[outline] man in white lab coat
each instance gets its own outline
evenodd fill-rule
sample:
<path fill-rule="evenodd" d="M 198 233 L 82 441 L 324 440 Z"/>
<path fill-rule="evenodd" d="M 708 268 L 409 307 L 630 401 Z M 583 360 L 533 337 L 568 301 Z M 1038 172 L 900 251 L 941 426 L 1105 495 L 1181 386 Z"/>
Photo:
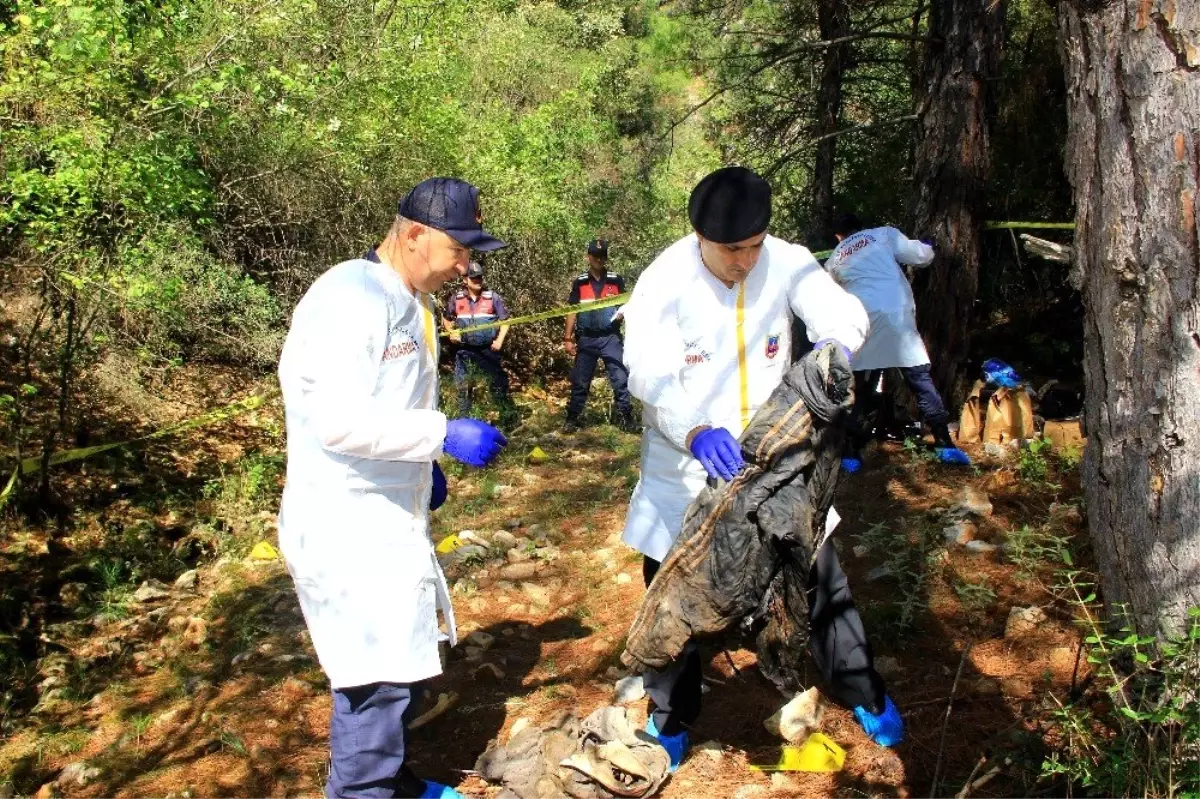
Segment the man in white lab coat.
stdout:
<path fill-rule="evenodd" d="M 825 263 L 825 268 L 838 283 L 862 302 L 870 317 L 870 335 L 851 363 L 856 376 L 856 401 L 850 447 L 842 467 L 849 472 L 858 472 L 862 463 L 860 450 L 866 436 L 861 420 L 874 407 L 881 370 L 897 367 L 914 395 L 923 420 L 933 431 L 936 456 L 944 463 L 970 465 L 970 458 L 954 444 L 948 429 L 949 415 L 930 375 L 930 360 L 916 325 L 916 307 L 910 284 L 900 264 L 921 267 L 933 261 L 934 251 L 929 243 L 912 240 L 893 227 L 864 228 L 855 214 L 845 213 L 835 221 L 834 231 L 840 243 Z"/>
<path fill-rule="evenodd" d="M 432 292 L 466 272 L 471 250 L 495 250 L 505 245 L 482 229 L 477 189 L 464 181 L 433 177 L 415 186 L 399 204 L 397 216 L 385 239 L 363 257 L 340 263 L 317 278 L 296 307 L 278 370 L 286 409 L 288 465 L 279 519 L 279 539 L 319 660 L 332 686 L 331 761 L 327 797 L 459 797 L 450 787 L 417 778 L 405 767 L 406 720 L 413 707 L 414 683 L 440 674 L 438 609 L 443 612 L 451 645 L 456 635 L 446 586 L 430 540 L 429 512 L 446 499 L 446 480 L 435 460 L 443 453 L 479 468 L 495 457 L 507 441 L 497 429 L 474 419 L 449 420 L 437 408 L 438 343 Z"/>
<path fill-rule="evenodd" d="M 788 370 L 792 314 L 798 315 L 817 344 L 835 340 L 850 356 L 865 340 L 869 323 L 862 304 L 832 281 L 807 249 L 767 235 L 771 214 L 771 187 L 749 168 L 727 167 L 708 175 L 692 191 L 688 213 L 695 232 L 665 249 L 643 273 L 625 312 L 627 335 L 625 354 L 631 392 L 644 403 L 641 478 L 632 495 L 623 536 L 625 542 L 644 554 L 644 577 L 648 585 L 681 529 L 684 511 L 710 478 L 730 480 L 745 466 L 737 438 Z M 902 738 L 902 722 L 872 665 L 870 650 L 831 543 L 821 548 L 814 574 L 813 652 L 833 684 L 835 697 L 853 707 L 878 742 L 890 744 Z M 694 646 L 663 672 L 646 673 L 644 680 L 651 704 L 647 730 L 663 744 L 676 767 L 687 749 L 687 729 L 700 714 L 702 665 Z"/>

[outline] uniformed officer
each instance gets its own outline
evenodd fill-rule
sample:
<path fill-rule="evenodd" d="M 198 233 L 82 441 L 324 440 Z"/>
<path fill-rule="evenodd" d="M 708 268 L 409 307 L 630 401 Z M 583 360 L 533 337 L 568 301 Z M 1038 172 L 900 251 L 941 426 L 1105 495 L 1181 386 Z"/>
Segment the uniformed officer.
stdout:
<path fill-rule="evenodd" d="M 287 472 L 278 523 L 280 545 L 320 663 L 332 684 L 331 763 L 325 794 L 330 797 L 461 797 L 453 788 L 417 777 L 409 771 L 407 724 L 419 683 L 440 673 L 438 610 L 442 613 L 451 645 L 455 640 L 455 625 L 447 587 L 430 538 L 430 512 L 446 499 L 447 484 L 436 460 L 444 453 L 474 467 L 485 467 L 507 442 L 498 430 L 476 419 L 448 419 L 438 409 L 438 341 L 432 293 L 467 269 L 470 250 L 489 251 L 505 246 L 481 227 L 477 188 L 459 179 L 431 178 L 417 185 L 400 203 L 392 227 L 381 243 L 363 256 L 332 267 L 313 283 L 295 309 L 278 368 L 287 425 Z"/>
<path fill-rule="evenodd" d="M 455 355 L 455 381 L 457 389 L 459 414 L 466 417 L 471 411 L 473 386 L 477 372 L 485 375 L 490 383 L 494 401 L 501 407 L 503 414 L 508 415 L 512 412 L 508 378 L 502 366 L 501 353 L 509 328 L 505 325 L 475 332 L 459 333 L 454 331 L 509 319 L 509 313 L 500 294 L 485 287 L 483 266 L 473 260 L 469 265 L 465 277 L 465 287 L 455 292 L 447 302 L 443 319 L 443 326 L 451 332 L 450 340 L 460 346 Z"/>
<path fill-rule="evenodd" d="M 585 310 L 566 316 L 565 349 L 576 359 L 570 375 L 571 390 L 564 427 L 564 432 L 573 432 L 579 428 L 598 360 L 603 360 L 614 397 L 612 420 L 622 429 L 633 431 L 639 426 L 634 422 L 628 387 L 628 373 L 623 361 L 623 345 L 620 330 L 620 309 L 614 306 L 591 311 Z M 594 239 L 587 246 L 588 271 L 574 278 L 568 300 L 569 304 L 582 306 L 625 293 L 624 279 L 618 274 L 607 270 L 608 240 Z"/>

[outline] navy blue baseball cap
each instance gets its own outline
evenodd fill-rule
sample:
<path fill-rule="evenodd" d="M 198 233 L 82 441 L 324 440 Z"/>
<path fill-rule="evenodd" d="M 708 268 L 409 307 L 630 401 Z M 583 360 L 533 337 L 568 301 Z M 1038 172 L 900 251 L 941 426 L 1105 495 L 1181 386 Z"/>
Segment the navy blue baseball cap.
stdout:
<path fill-rule="evenodd" d="M 493 236 L 482 228 L 482 215 L 479 205 L 479 189 L 465 181 L 446 177 L 433 177 L 425 180 L 415 186 L 399 203 L 398 215 L 442 231 L 464 246 L 476 251 L 493 251 L 507 246 L 505 242 Z"/>

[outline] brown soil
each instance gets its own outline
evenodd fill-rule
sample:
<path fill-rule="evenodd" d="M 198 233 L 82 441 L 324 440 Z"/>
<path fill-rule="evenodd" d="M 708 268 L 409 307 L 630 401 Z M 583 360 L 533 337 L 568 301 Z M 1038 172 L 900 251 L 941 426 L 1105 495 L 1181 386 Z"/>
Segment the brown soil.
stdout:
<path fill-rule="evenodd" d="M 940 761 L 940 796 L 958 792 L 982 756 L 1008 765 L 975 796 L 1019 795 L 1033 791 L 1042 740 L 1038 719 L 1042 706 L 1071 689 L 1087 668 L 1077 657 L 1080 636 L 1043 581 L 992 555 L 976 555 L 954 546 L 938 554 L 914 599 L 910 626 L 900 627 L 894 579 L 867 580 L 880 555 L 856 556 L 851 550 L 868 531 L 892 530 L 896 547 L 917 543 L 965 483 L 987 490 L 996 511 L 980 525 L 980 537 L 995 540 L 1024 525 L 1048 524 L 1050 503 L 1078 496 L 1073 474 L 1060 489 L 1019 480 L 1010 466 L 986 464 L 976 472 L 934 465 L 890 443 L 869 454 L 867 471 L 841 480 L 839 548 L 877 654 L 899 662 L 888 689 L 906 719 L 908 739 L 893 751 L 867 740 L 849 710 L 830 707 L 822 730 L 847 750 L 845 769 L 835 774 L 769 774 L 748 767 L 775 762 L 781 747 L 761 723 L 786 700 L 757 673 L 751 650 L 711 651 L 705 711 L 692 733 L 693 744 L 715 740 L 717 751 L 693 753 L 662 791 L 664 797 L 927 796 Z M 217 561 L 201 559 L 198 591 L 174 591 L 166 601 L 133 607 L 129 618 L 47 627 L 73 690 L 48 700 L 44 682 L 36 715 L 11 714 L 0 734 L 0 782 L 40 796 L 319 796 L 326 769 L 330 698 L 282 564 L 244 557 L 258 537 L 274 540 L 269 516 L 279 484 L 245 517 L 226 519 L 241 543 Z M 435 537 L 466 529 L 491 532 L 519 520 L 515 535 L 546 536 L 563 552 L 534 582 L 550 594 L 541 605 L 520 588 L 495 583 L 495 563 L 459 570 L 454 594 L 461 635 L 483 629 L 497 639 L 483 659 L 504 671 L 499 681 L 482 673 L 456 649 L 429 693 L 458 692 L 458 706 L 413 734 L 411 763 L 416 773 L 450 783 L 469 795 L 493 796 L 499 791 L 468 772 L 489 741 L 523 717 L 537 724 L 561 709 L 583 714 L 609 701 L 624 634 L 643 594 L 640 557 L 618 541 L 637 466 L 637 439 L 600 425 L 569 437 L 550 432 L 556 421 L 554 401 L 529 393 L 523 398 L 528 419 L 497 468 L 462 474 L 451 468 L 451 501 L 435 515 Z M 144 448 L 132 459 L 111 458 L 77 466 L 56 476 L 60 490 L 81 498 L 72 519 L 71 548 L 81 558 L 102 551 L 114 521 L 144 517 L 151 531 L 191 530 L 214 512 L 202 486 L 251 455 L 280 455 L 278 404 L 222 425 Z M 0 552 L 0 573 L 7 582 L 44 554 L 45 528 L 10 519 Z M 1051 618 L 1037 633 L 1011 640 L 1003 636 L 1010 607 L 1041 605 Z M 52 784 L 63 767 L 82 761 L 101 770 L 86 786 Z M 201 395 L 188 391 L 174 396 L 173 419 L 195 411 Z M 145 495 L 158 489 L 179 499 L 145 512 Z M 995 596 L 970 603 L 960 592 L 963 584 L 982 585 Z M 1077 516 L 1054 521 L 1059 536 L 1082 533 Z M 203 641 L 189 641 L 186 623 L 202 619 Z M 535 465 L 524 456 L 537 443 L 551 458 Z M 34 683 L 56 673 L 44 657 Z M 639 702 L 630 709 L 640 723 L 646 710 Z"/>

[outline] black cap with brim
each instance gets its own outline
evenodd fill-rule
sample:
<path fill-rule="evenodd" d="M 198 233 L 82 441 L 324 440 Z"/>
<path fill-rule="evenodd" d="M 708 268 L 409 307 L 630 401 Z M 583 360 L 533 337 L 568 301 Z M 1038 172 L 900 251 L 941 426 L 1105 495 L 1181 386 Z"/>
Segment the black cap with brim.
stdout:
<path fill-rule="evenodd" d="M 772 214 L 770 184 L 749 168 L 734 166 L 716 170 L 700 181 L 691 193 L 688 206 L 689 218 L 695 231 L 704 238 L 717 243 L 728 244 L 750 239 L 767 230 Z"/>
<path fill-rule="evenodd" d="M 471 230 L 441 229 L 448 235 L 462 245 L 476 251 L 488 252 L 506 247 L 507 243 L 493 236 L 481 228 Z"/>

